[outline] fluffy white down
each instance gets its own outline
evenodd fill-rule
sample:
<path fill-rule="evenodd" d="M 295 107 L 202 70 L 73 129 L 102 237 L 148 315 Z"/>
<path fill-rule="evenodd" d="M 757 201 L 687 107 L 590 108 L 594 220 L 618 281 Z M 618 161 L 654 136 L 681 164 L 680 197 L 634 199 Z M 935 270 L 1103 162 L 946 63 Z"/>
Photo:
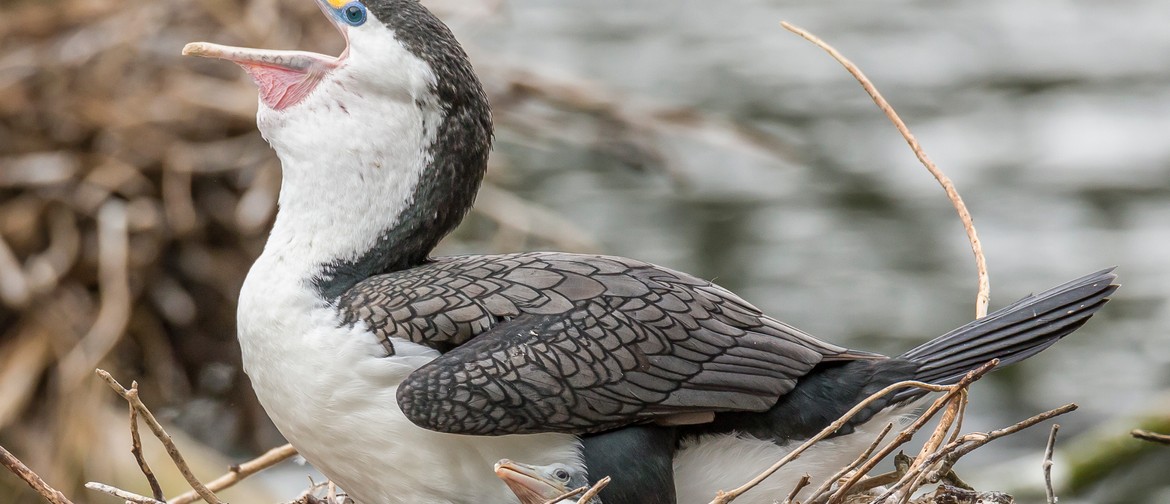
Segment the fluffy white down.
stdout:
<path fill-rule="evenodd" d="M 684 444 L 674 461 L 676 490 L 679 504 L 704 504 L 710 502 L 719 490 L 728 490 L 739 487 L 781 459 L 801 443 L 797 442 L 779 446 L 767 441 L 730 435 L 709 435 L 692 440 Z M 804 474 L 810 474 L 812 484 L 801 491 L 800 497 L 806 497 L 826 479 L 851 462 L 868 447 L 887 424 L 893 422 L 895 431 L 908 425 L 913 419 L 907 413 L 913 411 L 914 404 L 884 411 L 856 430 L 853 434 L 821 441 L 767 479 L 735 500 L 736 504 L 770 504 L 784 500 Z"/>
<path fill-rule="evenodd" d="M 394 392 L 405 375 L 438 355 L 431 349 L 396 340 L 397 356 L 388 358 L 373 336 L 361 327 L 339 327 L 338 313 L 316 295 L 309 284 L 320 265 L 335 259 L 353 258 L 359 251 L 368 250 L 410 202 L 410 196 L 428 160 L 423 146 L 430 144 L 442 114 L 429 90 L 435 76 L 426 65 L 403 48 L 373 15 L 366 25 L 349 31 L 352 52 L 345 65 L 327 76 L 305 100 L 280 112 L 262 106 L 257 118 L 261 132 L 281 157 L 283 173 L 279 212 L 264 252 L 251 269 L 241 291 L 237 325 L 244 366 L 260 401 L 278 428 L 311 463 L 362 503 L 516 503 L 516 498 L 494 474 L 492 465 L 503 457 L 540 463 L 569 462 L 580 468 L 577 440 L 572 436 L 556 434 L 486 438 L 439 434 L 413 426 L 398 409 Z M 361 55 L 363 47 L 377 52 Z M 354 215 L 368 216 L 355 222 Z"/>

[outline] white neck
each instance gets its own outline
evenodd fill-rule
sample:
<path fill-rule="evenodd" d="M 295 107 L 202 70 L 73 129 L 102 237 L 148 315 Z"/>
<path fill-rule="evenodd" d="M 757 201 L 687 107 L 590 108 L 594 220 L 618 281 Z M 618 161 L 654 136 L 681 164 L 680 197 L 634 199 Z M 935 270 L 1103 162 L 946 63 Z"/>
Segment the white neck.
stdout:
<path fill-rule="evenodd" d="M 444 115 L 432 91 L 435 77 L 429 66 L 400 45 L 389 30 L 351 31 L 355 44 L 346 63 L 326 77 L 310 95 L 299 104 L 277 112 L 262 104 L 256 118 L 260 130 L 280 158 L 283 174 L 277 218 L 264 251 L 264 259 L 279 260 L 286 274 L 298 275 L 303 282 L 319 272 L 322 265 L 337 261 L 353 260 L 370 251 L 387 231 L 395 226 L 404 210 L 412 203 L 413 193 L 430 161 L 430 150 Z M 374 72 L 389 72 L 399 77 L 378 80 L 376 90 L 362 76 Z M 360 49 L 373 47 L 381 52 L 363 55 Z M 364 38 L 383 38 L 387 40 L 360 40 Z"/>

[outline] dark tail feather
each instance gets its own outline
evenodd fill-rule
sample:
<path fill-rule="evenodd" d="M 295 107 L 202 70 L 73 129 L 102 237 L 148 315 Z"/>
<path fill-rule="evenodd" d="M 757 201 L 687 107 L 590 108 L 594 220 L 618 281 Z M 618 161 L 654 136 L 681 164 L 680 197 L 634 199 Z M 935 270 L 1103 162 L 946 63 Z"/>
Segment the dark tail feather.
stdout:
<path fill-rule="evenodd" d="M 995 358 L 1000 359 L 1000 366 L 1018 362 L 1036 354 L 1077 329 L 1108 301 L 1108 296 L 1118 288 L 1112 267 L 1072 281 L 1038 294 L 1026 297 L 985 317 L 965 325 L 902 354 L 899 358 L 920 364 L 915 376 L 916 380 L 943 385 L 956 383 L 969 371 Z M 893 402 L 900 402 L 922 395 L 921 391 L 907 390 L 894 395 Z"/>

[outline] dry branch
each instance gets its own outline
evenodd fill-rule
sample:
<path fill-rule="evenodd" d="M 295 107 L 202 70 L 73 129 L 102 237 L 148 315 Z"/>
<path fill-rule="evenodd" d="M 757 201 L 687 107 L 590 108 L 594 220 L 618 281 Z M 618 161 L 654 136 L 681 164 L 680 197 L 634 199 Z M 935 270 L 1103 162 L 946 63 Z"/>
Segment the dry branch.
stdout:
<path fill-rule="evenodd" d="M 542 504 L 556 504 L 563 500 L 570 498 L 575 497 L 582 494 L 588 490 L 588 487 L 583 486 L 578 488 L 570 490 L 564 493 L 546 501 Z"/>
<path fill-rule="evenodd" d="M 973 433 L 962 436 L 957 440 L 943 448 L 934 458 L 944 460 L 944 465 L 933 474 L 928 480 L 933 482 L 941 480 L 943 475 L 962 457 L 992 441 L 1015 433 L 1044 421 L 1066 414 L 1079 408 L 1076 404 L 1066 404 L 1066 405 L 1041 413 L 1007 427 L 984 433 Z M 928 464 L 933 464 L 939 460 L 930 460 Z"/>
<path fill-rule="evenodd" d="M 162 443 L 166 451 L 180 472 L 196 492 L 209 504 L 223 504 L 193 473 L 179 450 L 169 435 L 141 400 L 136 393 L 132 394 L 107 372 L 98 368 L 95 373 L 102 378 L 112 388 L 136 409 L 155 435 Z"/>
<path fill-rule="evenodd" d="M 843 484 L 828 500 L 829 504 L 839 504 L 849 492 L 851 487 L 870 471 L 883 459 L 890 454 L 898 447 L 909 441 L 911 437 L 927 423 L 934 415 L 954 398 L 961 395 L 964 389 L 998 365 L 998 359 L 994 359 L 976 369 L 969 372 L 957 383 L 949 387 L 947 392 L 936 400 L 909 426 L 898 434 L 892 441 L 858 469 L 852 477 Z"/>
<path fill-rule="evenodd" d="M 891 423 L 886 425 L 883 429 L 870 445 L 851 463 L 841 469 L 823 482 L 807 499 L 808 502 L 815 502 L 827 493 L 831 486 L 847 474 L 854 470 L 868 459 L 881 443 L 892 429 L 894 425 Z"/>
<path fill-rule="evenodd" d="M 611 479 L 608 475 L 597 482 L 591 487 L 578 499 L 577 504 L 587 504 L 589 500 L 593 499 L 602 490 L 610 483 Z"/>
<path fill-rule="evenodd" d="M 811 478 L 809 474 L 804 474 L 784 501 L 784 504 L 797 504 L 796 497 L 799 493 L 802 490 L 811 483 Z"/>
<path fill-rule="evenodd" d="M 998 365 L 998 360 L 993 360 L 966 374 L 964 378 L 954 385 L 943 386 L 914 381 L 906 381 L 893 384 L 870 396 L 847 412 L 820 432 L 791 451 L 780 460 L 748 482 L 733 490 L 719 493 L 710 504 L 726 504 L 757 485 L 789 462 L 799 457 L 802 453 L 841 428 L 857 413 L 877 400 L 897 390 L 912 387 L 934 392 L 945 392 L 945 394 L 933 403 L 913 425 L 898 434 L 900 435 L 877 456 L 866 463 L 829 502 L 837 502 L 845 495 L 845 491 L 882 459 L 890 454 L 896 447 L 902 445 L 945 404 L 957 393 Z"/>
<path fill-rule="evenodd" d="M 290 444 L 286 444 L 270 450 L 258 457 L 247 462 L 234 466 L 225 474 L 206 484 L 207 489 L 217 492 L 230 487 L 250 476 L 286 460 L 296 455 L 298 451 Z M 168 504 L 189 504 L 198 500 L 200 494 L 191 491 L 168 501 Z"/>
<path fill-rule="evenodd" d="M 21 461 L 2 446 L 0 446 L 0 463 L 24 481 L 47 501 L 51 504 L 73 504 L 63 494 L 50 486 L 44 480 Z"/>
<path fill-rule="evenodd" d="M 1138 429 L 1136 429 L 1131 431 L 1130 435 L 1137 439 L 1163 444 L 1170 445 L 1170 435 L 1154 433 L 1149 431 Z"/>
<path fill-rule="evenodd" d="M 862 86 L 882 112 L 887 116 L 904 138 L 918 159 L 935 178 L 943 188 L 959 216 L 962 222 L 975 257 L 978 279 L 978 289 L 976 307 L 976 319 L 986 316 L 990 297 L 990 285 L 986 260 L 971 215 L 953 183 L 931 160 L 904 122 L 872 83 L 858 67 L 834 48 L 810 32 L 787 22 L 780 22 L 783 27 L 816 45 L 828 53 L 850 73 Z"/>
<path fill-rule="evenodd" d="M 129 420 L 132 443 L 132 453 L 136 461 L 152 490 L 153 499 L 159 501 L 165 500 L 161 486 L 153 473 L 144 457 L 138 425 L 138 411 L 134 404 L 134 400 L 138 399 L 138 382 L 133 381 L 128 395 L 132 398 L 128 400 L 129 412 Z"/>
<path fill-rule="evenodd" d="M 144 496 L 105 484 L 94 482 L 90 482 L 85 485 L 86 488 L 122 499 L 129 503 L 140 504 L 167 504 L 160 500 Z"/>
<path fill-rule="evenodd" d="M 1056 439 L 1060 426 L 1059 424 L 1053 424 L 1046 446 L 1042 466 L 1045 484 L 1047 504 L 1056 504 L 1056 498 L 1052 483 L 1051 470 L 1053 464 L 1052 459 Z"/>

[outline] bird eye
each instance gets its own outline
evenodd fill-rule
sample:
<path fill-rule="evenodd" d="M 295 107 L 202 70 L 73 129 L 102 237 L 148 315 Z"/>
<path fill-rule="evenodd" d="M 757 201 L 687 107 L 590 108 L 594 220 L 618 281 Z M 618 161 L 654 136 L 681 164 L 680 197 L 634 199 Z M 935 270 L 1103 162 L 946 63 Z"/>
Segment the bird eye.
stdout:
<path fill-rule="evenodd" d="M 367 17 L 366 8 L 361 4 L 357 2 L 352 2 L 343 9 L 343 16 L 345 21 L 352 26 L 358 26 L 364 23 Z"/>
<path fill-rule="evenodd" d="M 558 479 L 567 481 L 569 478 L 569 472 L 564 469 L 558 469 L 554 471 L 554 476 Z"/>

